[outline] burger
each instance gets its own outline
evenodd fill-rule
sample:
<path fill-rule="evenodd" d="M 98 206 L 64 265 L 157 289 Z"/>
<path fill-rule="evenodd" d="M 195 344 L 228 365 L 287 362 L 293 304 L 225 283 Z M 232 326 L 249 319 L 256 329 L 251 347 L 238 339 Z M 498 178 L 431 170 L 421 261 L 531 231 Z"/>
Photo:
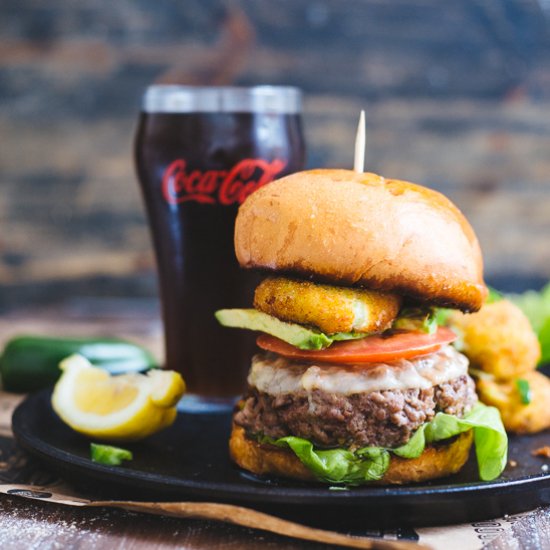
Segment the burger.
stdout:
<path fill-rule="evenodd" d="M 235 251 L 242 268 L 260 270 L 266 275 L 255 291 L 254 308 L 220 310 L 215 315 L 224 326 L 258 331 L 258 354 L 253 357 L 246 392 L 235 411 L 229 446 L 232 460 L 251 473 L 335 484 L 411 483 L 458 473 L 467 460 L 474 442 L 480 478 L 486 480 L 498 477 L 506 464 L 507 438 L 497 410 L 479 403 L 468 370 L 468 361 L 452 344 L 458 336 L 437 322 L 442 307 L 471 312 L 479 310 L 487 296 L 478 241 L 466 218 L 450 200 L 436 191 L 409 182 L 387 179 L 375 174 L 331 169 L 298 172 L 269 184 L 252 194 L 239 209 L 235 230 Z"/>

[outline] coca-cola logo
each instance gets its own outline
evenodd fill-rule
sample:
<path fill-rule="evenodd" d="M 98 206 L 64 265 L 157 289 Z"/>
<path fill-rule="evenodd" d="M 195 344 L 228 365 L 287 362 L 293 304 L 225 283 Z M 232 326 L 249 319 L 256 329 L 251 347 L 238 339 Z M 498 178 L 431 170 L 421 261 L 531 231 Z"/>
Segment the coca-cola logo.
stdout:
<path fill-rule="evenodd" d="M 162 192 L 166 201 L 171 204 L 177 204 L 187 202 L 196 202 L 206 204 L 220 204 L 224 205 L 241 204 L 254 191 L 276 178 L 286 166 L 286 162 L 279 159 L 268 161 L 257 159 L 246 159 L 242 160 L 229 170 L 210 170 L 206 171 L 194 170 L 188 170 L 187 163 L 184 159 L 177 159 L 166 168 L 162 180 Z"/>

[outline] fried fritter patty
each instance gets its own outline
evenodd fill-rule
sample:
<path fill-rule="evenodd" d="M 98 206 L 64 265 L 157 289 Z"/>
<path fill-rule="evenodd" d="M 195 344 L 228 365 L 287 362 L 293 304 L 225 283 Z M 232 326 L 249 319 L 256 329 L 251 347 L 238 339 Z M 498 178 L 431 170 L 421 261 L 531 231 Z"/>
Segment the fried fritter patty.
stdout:
<path fill-rule="evenodd" d="M 280 277 L 269 277 L 260 283 L 255 292 L 254 305 L 256 309 L 285 321 L 314 326 L 328 334 L 343 332 L 378 333 L 388 329 L 397 315 L 401 304 L 401 298 L 396 295 L 356 288 L 339 287 Z"/>
<path fill-rule="evenodd" d="M 472 367 L 491 374 L 496 378 L 503 380 L 521 376 L 536 369 L 540 354 L 540 344 L 527 318 L 519 308 L 508 300 L 503 300 L 493 303 L 485 304 L 479 312 L 471 314 L 465 314 L 455 311 L 450 318 L 450 326 L 461 336 L 463 353 L 469 358 Z"/>
<path fill-rule="evenodd" d="M 548 404 L 550 400 L 550 379 L 540 372 L 532 371 L 521 374 L 521 378 L 528 384 L 532 394 L 529 404 L 523 403 L 517 385 L 517 378 L 504 380 L 497 380 L 489 378 L 484 379 L 480 378 L 476 381 L 476 386 L 479 397 L 483 403 L 497 407 L 500 412 L 506 430 L 518 433 L 535 433 L 550 428 L 550 408 Z"/>

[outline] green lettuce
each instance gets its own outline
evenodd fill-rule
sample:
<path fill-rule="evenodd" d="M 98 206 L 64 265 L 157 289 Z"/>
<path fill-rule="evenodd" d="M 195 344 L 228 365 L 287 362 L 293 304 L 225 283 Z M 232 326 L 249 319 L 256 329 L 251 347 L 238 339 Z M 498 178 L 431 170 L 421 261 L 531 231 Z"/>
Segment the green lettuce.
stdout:
<path fill-rule="evenodd" d="M 433 420 L 420 427 L 406 444 L 398 448 L 390 449 L 379 447 L 367 447 L 352 451 L 340 448 L 334 449 L 316 449 L 310 441 L 292 435 L 275 440 L 264 436 L 260 441 L 290 448 L 307 468 L 321 481 L 332 483 L 341 483 L 349 485 L 357 485 L 382 479 L 389 466 L 392 454 L 404 458 L 416 458 L 422 454 L 426 444 L 448 439 L 473 428 L 479 475 L 481 480 L 491 480 L 496 478 L 503 472 L 507 459 L 507 436 L 497 409 L 479 403 L 463 418 L 443 413 L 437 413 Z"/>
<path fill-rule="evenodd" d="M 497 302 L 503 299 L 504 298 L 503 294 L 499 291 L 492 287 L 488 286 L 488 295 L 486 301 L 486 303 L 492 303 Z"/>
<path fill-rule="evenodd" d="M 315 449 L 312 443 L 305 439 L 293 436 L 289 436 L 278 439 L 273 443 L 282 447 L 288 446 L 302 462 L 318 479 L 332 483 L 344 483 L 352 485 L 356 485 L 370 481 L 375 481 L 381 479 L 389 466 L 390 458 L 389 454 L 384 448 L 368 447 L 353 452 L 343 448 L 324 450 Z"/>
<path fill-rule="evenodd" d="M 541 347 L 541 355 L 540 364 L 550 363 L 550 282 L 540 291 L 529 290 L 521 294 L 507 294 L 506 297 L 518 306 L 522 310 L 529 320 L 534 330 L 537 334 Z"/>

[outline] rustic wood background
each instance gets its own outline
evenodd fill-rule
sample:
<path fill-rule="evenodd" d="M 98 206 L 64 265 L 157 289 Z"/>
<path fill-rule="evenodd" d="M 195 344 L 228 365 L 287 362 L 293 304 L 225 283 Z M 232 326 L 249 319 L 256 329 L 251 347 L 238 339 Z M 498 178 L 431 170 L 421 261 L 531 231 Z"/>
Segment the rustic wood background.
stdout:
<path fill-rule="evenodd" d="M 358 110 L 367 109 L 367 167 L 386 175 L 426 183 L 450 195 L 469 217 L 483 243 L 488 280 L 502 281 L 516 275 L 526 285 L 550 278 L 550 3 L 546 0 L 249 0 L 124 1 L 2 0 L 0 7 L 0 311 L 80 295 L 154 296 L 156 292 L 152 252 L 132 162 L 131 147 L 142 90 L 153 81 L 204 84 L 292 84 L 302 87 L 306 95 L 304 118 L 310 166 L 350 166 Z"/>

